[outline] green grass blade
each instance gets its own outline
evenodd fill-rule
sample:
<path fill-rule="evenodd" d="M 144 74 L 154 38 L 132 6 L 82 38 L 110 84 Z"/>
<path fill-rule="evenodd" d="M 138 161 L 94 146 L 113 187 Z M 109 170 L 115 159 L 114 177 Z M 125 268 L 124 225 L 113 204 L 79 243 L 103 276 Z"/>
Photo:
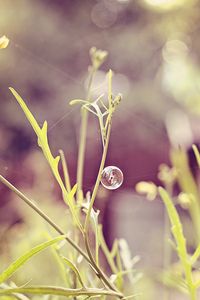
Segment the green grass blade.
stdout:
<path fill-rule="evenodd" d="M 68 197 L 70 200 L 74 200 L 73 199 L 77 191 L 77 184 L 75 184 L 72 188 L 70 192 L 68 193 Z"/>
<path fill-rule="evenodd" d="M 185 238 L 183 234 L 183 230 L 181 222 L 179 216 L 175 207 L 166 190 L 161 187 L 158 188 L 161 197 L 166 207 L 171 224 L 171 229 L 177 245 L 177 248 L 179 255 L 185 259 L 187 255 L 186 244 Z"/>
<path fill-rule="evenodd" d="M 86 104 L 90 104 L 90 102 L 85 100 L 79 99 L 73 99 L 75 100 L 71 100 L 69 104 L 71 105 L 78 104 L 84 104 L 82 105 Z"/>
<path fill-rule="evenodd" d="M 24 101 L 21 97 L 13 88 L 9 88 L 15 98 L 21 107 L 28 120 L 34 131 L 38 139 L 38 144 L 39 146 L 42 150 L 51 168 L 53 173 L 61 188 L 63 192 L 66 192 L 58 171 L 58 165 L 60 157 L 61 156 L 58 156 L 54 158 L 49 147 L 47 133 L 47 122 L 45 121 L 41 129 L 36 120 Z"/>
<path fill-rule="evenodd" d="M 51 286 L 31 286 L 29 287 L 2 289 L 0 289 L 0 297 L 3 295 L 10 295 L 16 293 L 22 294 L 43 295 L 53 295 L 69 297 L 72 296 L 76 297 L 77 296 L 84 296 L 82 295 L 91 296 L 99 296 L 108 295 L 116 297 L 120 297 L 122 295 L 118 293 L 110 290 L 96 289 L 86 289 L 82 288 L 78 289 L 70 289 L 61 287 Z"/>
<path fill-rule="evenodd" d="M 69 197 L 67 191 L 59 173 L 58 166 L 60 158 L 60 156 L 53 157 L 49 146 L 47 132 L 47 122 L 45 121 L 41 129 L 33 115 L 30 111 L 25 102 L 22 98 L 12 87 L 9 88 L 15 98 L 21 107 L 29 122 L 35 132 L 36 135 L 38 139 L 38 144 L 40 148 L 41 148 L 46 159 L 52 171 L 54 176 L 58 183 L 61 189 L 63 194 L 63 198 L 65 202 L 70 208 L 74 219 L 80 229 L 82 229 L 76 212 L 76 208 L 74 203 L 73 201 L 73 197 Z"/>
<path fill-rule="evenodd" d="M 72 261 L 71 261 L 67 258 L 63 256 L 62 257 L 63 261 L 66 263 L 69 268 L 73 270 L 73 271 L 76 275 L 82 287 L 84 287 L 84 284 L 81 276 L 79 271 Z"/>
<path fill-rule="evenodd" d="M 38 245 L 27 252 L 20 257 L 14 262 L 9 265 L 7 269 L 3 271 L 0 275 L 0 284 L 7 280 L 9 278 L 25 263 L 31 258 L 35 255 L 39 253 L 48 247 L 66 238 L 66 235 L 63 235 L 46 242 L 42 243 L 43 244 Z"/>
<path fill-rule="evenodd" d="M 192 148 L 193 149 L 197 162 L 197 163 L 200 169 L 200 154 L 198 149 L 196 145 L 194 144 L 193 143 Z"/>
<path fill-rule="evenodd" d="M 191 258 L 191 265 L 193 265 L 198 259 L 200 255 L 200 244 L 196 249 L 194 253 Z"/>
<path fill-rule="evenodd" d="M 188 291 L 190 293 L 191 299 L 197 299 L 196 296 L 196 287 L 193 281 L 191 262 L 188 255 L 186 245 L 186 241 L 184 236 L 183 231 L 182 225 L 178 214 L 176 209 L 166 190 L 161 187 L 158 188 L 161 197 L 166 207 L 170 221 L 172 226 L 171 230 L 174 237 L 177 245 L 176 249 L 182 265 L 184 270 L 186 283 L 187 283 Z"/>

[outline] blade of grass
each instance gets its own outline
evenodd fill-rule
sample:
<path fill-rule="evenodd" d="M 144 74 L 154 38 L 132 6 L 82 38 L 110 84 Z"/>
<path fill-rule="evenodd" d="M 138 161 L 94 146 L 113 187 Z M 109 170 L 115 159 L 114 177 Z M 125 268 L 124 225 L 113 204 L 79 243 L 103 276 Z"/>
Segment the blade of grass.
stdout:
<path fill-rule="evenodd" d="M 69 297 L 72 296 L 84 296 L 82 295 L 91 296 L 102 296 L 104 295 L 122 298 L 121 294 L 110 290 L 96 289 L 82 289 L 84 288 L 78 289 L 69 289 L 61 287 L 51 286 L 32 286 L 28 287 L 3 289 L 0 289 L 0 296 L 5 295 L 11 295 L 15 293 L 27 294 L 38 295 L 53 295 Z"/>
<path fill-rule="evenodd" d="M 103 234 L 102 229 L 102 225 L 100 225 L 98 226 L 99 236 L 99 240 L 101 248 L 102 249 L 108 263 L 111 269 L 114 274 L 117 274 L 119 271 L 116 266 L 114 260 L 114 259 L 111 254 L 106 244 Z"/>
<path fill-rule="evenodd" d="M 18 269 L 35 255 L 39 253 L 47 248 L 52 245 L 66 238 L 66 235 L 62 236 L 60 236 L 49 241 L 43 243 L 35 247 L 28 251 L 16 260 L 16 261 L 9 265 L 9 267 L 0 274 L 0 284 L 2 283 L 12 276 Z"/>
<path fill-rule="evenodd" d="M 65 263 L 66 263 L 69 268 L 71 268 L 76 275 L 82 287 L 85 287 L 80 273 L 79 271 L 72 261 L 71 261 L 67 258 L 63 256 L 61 256 L 61 257 Z"/>
<path fill-rule="evenodd" d="M 193 143 L 192 148 L 193 149 L 197 162 L 197 163 L 200 169 L 200 154 L 198 149 L 196 145 L 194 144 Z"/>
<path fill-rule="evenodd" d="M 188 291 L 192 300 L 196 300 L 197 298 L 196 292 L 196 288 L 193 282 L 192 273 L 192 269 L 188 254 L 187 252 L 186 243 L 185 237 L 184 237 L 182 225 L 178 214 L 176 209 L 166 190 L 159 186 L 158 190 L 163 201 L 166 207 L 171 224 L 171 230 L 176 242 L 177 246 L 176 250 L 181 262 L 183 267 L 188 288 Z"/>
<path fill-rule="evenodd" d="M 68 192 L 68 194 L 71 190 L 71 186 L 69 173 L 68 169 L 67 164 L 63 150 L 60 149 L 59 152 L 61 159 L 61 160 L 63 171 L 65 181 L 65 185 Z"/>
<path fill-rule="evenodd" d="M 200 244 L 196 249 L 190 260 L 191 261 L 191 265 L 193 265 L 198 259 L 200 255 Z"/>
<path fill-rule="evenodd" d="M 32 201 L 14 186 L 7 180 L 1 175 L 0 176 L 0 181 L 16 194 L 18 196 L 29 206 L 38 214 L 51 226 L 60 234 L 65 236 L 65 232 L 48 216 Z M 86 253 L 76 244 L 75 244 L 73 240 L 67 236 L 65 238 L 68 242 L 73 247 L 90 263 L 90 260 Z"/>
<path fill-rule="evenodd" d="M 42 128 L 40 128 L 36 120 L 33 115 L 30 111 L 25 102 L 22 98 L 14 89 L 10 87 L 10 90 L 20 106 L 33 129 L 38 139 L 38 144 L 40 148 L 41 148 L 46 159 L 52 171 L 52 172 L 60 187 L 63 195 L 63 198 L 65 202 L 69 207 L 71 211 L 74 220 L 77 225 L 82 232 L 82 226 L 79 220 L 76 210 L 75 204 L 73 200 L 73 197 L 69 197 L 68 193 L 62 180 L 59 173 L 58 166 L 60 158 L 60 156 L 57 156 L 54 158 L 51 152 L 48 141 L 47 132 L 47 122 L 45 121 Z"/>
<path fill-rule="evenodd" d="M 1 175 L 0 176 L 0 181 L 16 194 L 28 205 L 36 212 L 61 235 L 65 235 L 65 234 L 61 228 L 54 222 L 42 211 L 27 197 L 21 192 L 16 188 L 7 180 Z M 84 252 L 72 239 L 67 236 L 65 238 L 71 246 L 79 252 L 86 260 L 98 276 L 105 284 L 108 287 L 112 290 L 116 290 L 115 288 L 104 273 L 96 264 L 92 256 L 92 260 L 91 261 L 91 257 Z"/>

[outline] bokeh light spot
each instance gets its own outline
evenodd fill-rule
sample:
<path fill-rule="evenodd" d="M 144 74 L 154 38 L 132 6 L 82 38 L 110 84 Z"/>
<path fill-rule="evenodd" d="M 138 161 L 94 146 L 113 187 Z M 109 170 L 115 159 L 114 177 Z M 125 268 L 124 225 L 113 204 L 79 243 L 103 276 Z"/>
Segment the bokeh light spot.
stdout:
<path fill-rule="evenodd" d="M 93 8 L 91 14 L 91 19 L 94 24 L 98 27 L 104 29 L 111 27 L 116 21 L 117 19 L 117 12 L 113 10 L 112 11 L 108 9 L 108 7 L 103 3 L 97 3 Z"/>

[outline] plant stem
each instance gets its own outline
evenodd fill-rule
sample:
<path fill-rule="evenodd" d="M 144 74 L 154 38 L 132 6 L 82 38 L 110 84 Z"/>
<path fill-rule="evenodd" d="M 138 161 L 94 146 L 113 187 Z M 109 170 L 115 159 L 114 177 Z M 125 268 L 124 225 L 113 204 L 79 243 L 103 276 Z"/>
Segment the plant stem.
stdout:
<path fill-rule="evenodd" d="M 4 289 L 0 289 L 0 296 L 3 295 L 8 295 L 16 293 L 25 294 L 46 295 L 55 295 L 68 297 L 73 296 L 82 296 L 84 295 L 89 297 L 92 296 L 112 296 L 120 298 L 122 298 L 122 295 L 113 291 L 109 290 L 95 289 L 87 288 L 83 289 L 69 289 L 61 287 L 51 286 L 32 286 L 30 287 L 24 287 Z"/>
<path fill-rule="evenodd" d="M 87 252 L 89 257 L 91 261 L 93 266 L 95 266 L 95 269 L 99 269 L 100 273 L 99 272 L 100 278 L 104 277 L 104 283 L 111 289 L 118 292 L 117 288 L 113 285 L 102 271 L 98 267 L 94 259 L 90 248 L 88 236 L 88 232 L 90 220 L 90 217 L 92 209 L 96 196 L 99 186 L 101 178 L 102 171 L 104 167 L 105 162 L 108 148 L 110 135 L 111 129 L 111 117 L 110 115 L 110 120 L 109 122 L 107 136 L 106 141 L 103 152 L 101 163 L 100 165 L 98 174 L 95 185 L 90 202 L 89 208 L 87 213 L 85 222 L 84 231 L 84 239 L 86 247 Z M 106 278 L 106 282 L 105 280 Z"/>
<path fill-rule="evenodd" d="M 62 166 L 63 170 L 65 185 L 66 188 L 68 193 L 70 193 L 71 189 L 71 186 L 69 173 L 68 169 L 67 164 L 63 150 L 60 149 L 59 152 L 61 159 Z"/>
<path fill-rule="evenodd" d="M 82 190 L 83 176 L 84 160 L 86 144 L 87 123 L 88 121 L 88 111 L 85 109 L 83 109 L 82 112 L 81 124 L 80 135 L 79 150 L 78 157 L 77 176 L 77 181 L 78 187 L 77 185 L 77 190 L 78 202 L 82 197 Z"/>
<path fill-rule="evenodd" d="M 200 195 L 194 178 L 189 167 L 188 157 L 185 151 L 185 150 L 180 149 L 176 150 L 172 148 L 170 153 L 172 165 L 176 168 L 178 172 L 178 176 L 177 180 L 182 192 L 189 194 L 192 194 L 194 197 L 192 202 L 191 200 L 191 204 L 189 207 L 189 211 L 193 225 L 194 225 L 195 235 L 196 240 L 195 242 L 197 247 L 200 241 Z"/>
<path fill-rule="evenodd" d="M 99 170 L 95 184 L 95 186 L 92 195 L 90 203 L 86 217 L 84 228 L 84 233 L 85 231 L 86 235 L 89 227 L 91 211 L 95 200 L 100 183 L 103 169 L 104 167 L 107 154 L 109 142 L 111 129 L 111 117 L 110 115 L 110 120 L 109 122 L 107 135 L 106 142 L 104 147 L 101 161 L 100 165 Z"/>
<path fill-rule="evenodd" d="M 190 290 L 191 300 L 197 300 L 196 290 L 195 289 L 191 289 L 193 290 Z"/>
<path fill-rule="evenodd" d="M 28 205 L 36 212 L 61 235 L 65 235 L 65 232 L 51 219 L 35 204 L 26 196 L 8 181 L 1 175 L 0 176 L 0 181 L 16 194 Z M 68 237 L 66 237 L 66 239 L 71 246 L 75 248 L 90 264 L 90 260 L 86 253 L 76 244 Z"/>
<path fill-rule="evenodd" d="M 77 188 L 77 192 L 78 200 L 79 200 L 81 196 L 82 199 L 82 192 L 83 174 L 84 162 L 86 143 L 87 128 L 88 118 L 88 111 L 85 109 L 82 110 L 81 125 L 80 133 L 79 148 L 78 156 L 77 169 L 77 184 L 78 184 Z M 87 95 L 87 99 L 89 102 L 91 95 L 91 88 L 93 80 L 96 70 L 92 65 L 91 68 L 89 75 L 89 79 Z"/>
<path fill-rule="evenodd" d="M 114 258 L 112 257 L 110 252 L 106 243 L 103 235 L 102 226 L 99 226 L 98 230 L 99 232 L 100 245 L 103 252 L 111 269 L 114 274 L 117 274 L 118 272 L 118 270 L 116 266 Z"/>
<path fill-rule="evenodd" d="M 196 288 L 193 282 L 192 273 L 192 268 L 190 263 L 185 261 L 187 260 L 186 259 L 182 261 L 183 267 L 184 267 L 185 277 L 188 287 L 188 289 L 190 296 L 191 300 L 197 300 L 196 289 Z"/>
<path fill-rule="evenodd" d="M 65 235 L 64 231 L 56 224 L 39 208 L 27 197 L 15 187 L 7 180 L 1 175 L 0 176 L 0 181 L 16 194 L 28 205 L 37 213 L 50 225 L 60 234 Z M 66 237 L 67 242 L 79 252 L 86 260 L 95 271 L 98 276 L 105 284 L 105 285 L 111 289 L 116 291 L 116 289 L 109 281 L 109 280 L 102 270 L 98 267 L 93 259 L 93 256 L 90 257 L 72 240 L 68 237 Z"/>
<path fill-rule="evenodd" d="M 112 290 L 119 293 L 119 292 L 115 286 L 110 282 L 109 281 L 109 280 L 106 275 L 102 272 L 103 271 L 99 269 L 99 272 L 100 278 L 104 278 L 104 283 Z M 88 236 L 89 235 L 85 234 L 85 243 L 87 252 L 90 259 L 92 263 L 92 265 L 96 266 L 96 263 L 93 257 L 90 247 L 89 243 Z M 106 278 L 106 282 L 105 280 Z"/>
<path fill-rule="evenodd" d="M 164 246 L 164 250 L 163 257 L 164 255 L 163 264 L 163 269 L 166 270 L 169 268 L 171 261 L 171 256 L 172 252 L 171 250 L 171 246 L 167 240 L 171 237 L 170 224 L 167 212 L 165 209 L 164 214 L 164 242 L 163 240 Z M 163 300 L 168 300 L 170 295 L 169 289 L 168 289 L 166 285 L 164 288 L 164 291 Z M 169 195 L 172 196 L 173 186 L 172 184 L 165 184 L 166 189 Z M 165 284 L 165 280 L 164 283 Z"/>

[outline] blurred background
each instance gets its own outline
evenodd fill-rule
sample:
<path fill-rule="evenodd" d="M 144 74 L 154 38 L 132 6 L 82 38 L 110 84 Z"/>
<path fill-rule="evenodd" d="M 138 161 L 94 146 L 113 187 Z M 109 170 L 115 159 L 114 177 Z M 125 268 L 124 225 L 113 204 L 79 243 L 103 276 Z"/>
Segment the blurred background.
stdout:
<path fill-rule="evenodd" d="M 66 155 L 73 185 L 76 181 L 76 172 L 80 118 L 80 106 L 69 106 L 70 100 L 77 98 L 84 99 L 86 92 L 86 82 L 88 67 L 90 63 L 89 50 L 92 46 L 108 51 L 108 58 L 96 75 L 93 93 L 98 95 L 104 92 L 106 87 L 105 74 L 110 67 L 114 72 L 114 93 L 123 93 L 123 100 L 114 116 L 111 138 L 106 165 L 116 165 L 124 172 L 124 184 L 117 190 L 111 193 L 101 187 L 96 206 L 102 209 L 102 221 L 105 226 L 105 236 L 110 245 L 114 237 L 127 238 L 133 255 L 139 254 L 141 258 L 141 265 L 151 269 L 162 267 L 163 223 L 163 208 L 160 202 L 149 202 L 135 195 L 134 186 L 138 181 L 149 180 L 159 184 L 157 176 L 158 166 L 162 163 L 169 163 L 169 150 L 171 146 L 175 147 L 180 146 L 190 152 L 191 144 L 200 140 L 200 40 L 199 35 L 200 25 L 200 2 L 196 0 L 59 0 L 37 0 L 33 1 L 19 0 L 2 0 L 0 4 L 0 36 L 5 34 L 10 40 L 9 48 L 0 52 L 0 173 L 55 215 L 62 213 L 62 204 L 57 186 L 42 155 L 38 149 L 35 136 L 23 113 L 7 88 L 13 86 L 23 98 L 40 124 L 47 119 L 49 126 L 48 134 L 52 152 L 56 154 L 59 149 L 63 149 Z M 1 207 L 0 212 L 1 230 L 1 240 L 5 240 L 5 232 L 11 230 L 16 241 L 27 234 L 27 227 L 34 238 L 34 227 L 39 226 L 30 212 L 4 187 L 0 184 Z M 94 117 L 90 116 L 89 122 L 84 180 L 84 192 L 93 189 L 101 156 L 101 143 L 98 124 Z M 5 265 L 9 259 L 9 245 L 3 242 L 0 246 L 0 251 L 6 252 Z M 55 213 L 55 201 L 60 202 Z M 156 295 L 154 290 L 152 297 Z"/>

